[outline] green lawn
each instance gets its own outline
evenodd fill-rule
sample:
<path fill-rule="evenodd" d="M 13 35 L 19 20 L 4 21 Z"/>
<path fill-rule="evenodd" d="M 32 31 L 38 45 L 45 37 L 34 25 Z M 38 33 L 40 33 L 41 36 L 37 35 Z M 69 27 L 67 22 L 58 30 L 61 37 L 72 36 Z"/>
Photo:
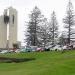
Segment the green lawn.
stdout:
<path fill-rule="evenodd" d="M 19 53 L 15 54 L 17 53 L 13 54 L 15 53 L 5 54 L 0 54 L 0 56 L 9 57 L 15 57 L 20 58 L 31 57 L 36 58 L 36 60 L 28 61 L 29 62 L 15 63 L 0 63 L 0 75 L 75 75 L 75 51 L 69 51 L 64 53 L 58 52 L 37 52 L 23 53 Z"/>

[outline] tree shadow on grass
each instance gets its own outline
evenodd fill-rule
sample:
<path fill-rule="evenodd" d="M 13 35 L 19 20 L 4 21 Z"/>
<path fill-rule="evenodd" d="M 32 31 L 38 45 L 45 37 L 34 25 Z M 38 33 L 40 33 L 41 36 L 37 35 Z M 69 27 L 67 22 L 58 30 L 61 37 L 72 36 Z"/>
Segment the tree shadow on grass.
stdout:
<path fill-rule="evenodd" d="M 35 58 L 12 58 L 4 57 L 0 57 L 0 62 L 3 63 L 18 63 L 30 61 L 35 60 Z"/>

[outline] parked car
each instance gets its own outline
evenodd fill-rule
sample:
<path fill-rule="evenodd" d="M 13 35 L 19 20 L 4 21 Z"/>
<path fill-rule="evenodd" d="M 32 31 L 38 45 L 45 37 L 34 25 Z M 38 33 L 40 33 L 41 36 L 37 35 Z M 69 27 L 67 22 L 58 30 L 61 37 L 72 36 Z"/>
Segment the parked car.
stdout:
<path fill-rule="evenodd" d="M 15 52 L 12 50 L 7 51 L 10 53 L 11 53 Z"/>
<path fill-rule="evenodd" d="M 45 51 L 50 51 L 50 48 L 46 47 L 45 46 Z"/>
<path fill-rule="evenodd" d="M 26 52 L 26 48 L 21 48 L 23 49 L 20 49 L 21 52 Z"/>
<path fill-rule="evenodd" d="M 75 49 L 75 45 L 73 45 L 73 49 Z"/>
<path fill-rule="evenodd" d="M 61 51 L 62 49 L 63 48 L 59 45 L 57 45 L 49 49 L 52 50 L 57 51 Z"/>
<path fill-rule="evenodd" d="M 35 52 L 37 48 L 37 46 L 29 46 L 31 47 L 33 52 Z"/>
<path fill-rule="evenodd" d="M 69 50 L 73 49 L 73 45 L 65 45 L 64 47 L 63 45 L 63 50 Z"/>
<path fill-rule="evenodd" d="M 33 49 L 31 47 L 27 47 L 26 50 L 26 52 L 31 52 Z"/>
<path fill-rule="evenodd" d="M 9 53 L 9 51 L 7 50 L 2 50 L 0 53 L 4 54 L 5 53 Z"/>
<path fill-rule="evenodd" d="M 44 48 L 40 47 L 35 50 L 38 52 L 42 52 L 46 49 Z"/>
<path fill-rule="evenodd" d="M 16 49 L 15 52 L 16 53 L 20 53 L 21 52 L 20 49 Z"/>
<path fill-rule="evenodd" d="M 62 47 L 64 49 L 62 50 L 67 50 L 68 48 L 66 45 Z"/>

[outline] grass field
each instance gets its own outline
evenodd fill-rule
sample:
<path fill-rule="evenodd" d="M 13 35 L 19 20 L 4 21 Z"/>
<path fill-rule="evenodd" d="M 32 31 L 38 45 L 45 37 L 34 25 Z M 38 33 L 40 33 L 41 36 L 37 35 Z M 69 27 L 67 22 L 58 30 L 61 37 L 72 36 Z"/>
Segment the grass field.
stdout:
<path fill-rule="evenodd" d="M 22 58 L 31 57 L 36 58 L 36 60 L 28 61 L 29 62 L 15 63 L 0 63 L 0 75 L 75 75 L 75 51 L 69 51 L 64 53 L 58 52 L 37 52 L 23 53 L 19 53 L 15 54 L 17 53 L 13 54 L 15 53 L 7 54 L 0 54 L 1 58 L 2 56 L 7 57 L 11 57 Z"/>

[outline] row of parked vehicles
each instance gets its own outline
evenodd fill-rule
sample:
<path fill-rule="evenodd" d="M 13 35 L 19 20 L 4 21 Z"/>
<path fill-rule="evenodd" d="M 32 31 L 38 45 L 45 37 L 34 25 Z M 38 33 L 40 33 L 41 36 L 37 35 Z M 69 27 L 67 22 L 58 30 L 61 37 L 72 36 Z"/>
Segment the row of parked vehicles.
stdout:
<path fill-rule="evenodd" d="M 28 52 L 36 52 L 34 51 L 38 52 L 49 51 L 57 51 L 68 50 L 75 49 L 75 45 L 67 45 L 63 46 L 57 45 L 53 46 L 51 45 L 48 47 L 35 47 L 35 46 L 23 48 L 17 49 L 13 50 L 15 49 L 11 49 L 5 50 L 7 49 L 3 50 L 0 50 L 1 55 L 2 54 L 7 53 L 11 53 L 15 52 L 15 53 Z"/>
<path fill-rule="evenodd" d="M 41 52 L 45 50 L 45 49 L 41 47 L 39 48 L 38 48 L 34 49 L 36 48 L 27 47 L 27 48 L 15 49 L 16 50 L 12 49 L 1 49 L 0 52 L 1 54 L 8 53 L 19 53 L 28 52 L 32 52 L 36 51 L 39 52 L 40 51 Z"/>
<path fill-rule="evenodd" d="M 75 49 L 75 45 L 63 45 L 65 46 L 59 45 L 58 45 L 51 47 L 50 50 L 55 50 L 59 51 L 66 50 L 71 50 Z"/>

